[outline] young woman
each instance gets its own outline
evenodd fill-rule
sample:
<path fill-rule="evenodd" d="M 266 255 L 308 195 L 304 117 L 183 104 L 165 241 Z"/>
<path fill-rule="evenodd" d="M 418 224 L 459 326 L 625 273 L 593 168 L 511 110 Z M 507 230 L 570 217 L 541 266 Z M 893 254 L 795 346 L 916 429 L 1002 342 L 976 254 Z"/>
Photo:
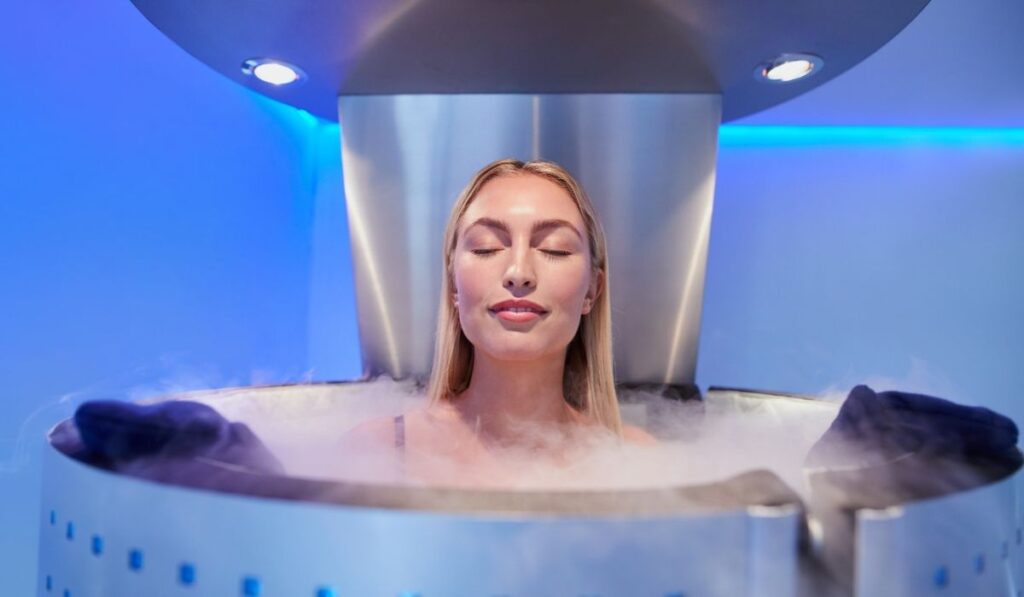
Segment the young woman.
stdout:
<path fill-rule="evenodd" d="M 595 211 L 579 184 L 562 168 L 552 162 L 503 160 L 491 163 L 479 171 L 461 193 L 452 210 L 444 237 L 444 269 L 433 366 L 426 407 L 396 417 L 365 422 L 349 432 L 342 443 L 355 451 L 387 451 L 402 463 L 402 474 L 422 481 L 446 484 L 504 484 L 526 463 L 564 464 L 588 437 L 611 436 L 637 443 L 654 443 L 654 439 L 641 429 L 621 424 L 612 374 L 611 322 L 605 237 Z"/>

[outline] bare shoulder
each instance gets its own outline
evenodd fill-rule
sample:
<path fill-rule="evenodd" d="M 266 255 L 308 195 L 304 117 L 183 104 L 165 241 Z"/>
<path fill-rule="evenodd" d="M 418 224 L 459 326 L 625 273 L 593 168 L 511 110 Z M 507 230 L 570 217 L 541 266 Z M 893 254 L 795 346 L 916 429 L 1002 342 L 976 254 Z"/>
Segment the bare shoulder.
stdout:
<path fill-rule="evenodd" d="M 658 443 L 656 438 L 640 427 L 629 425 L 623 425 L 622 432 L 622 437 L 629 442 L 642 445 L 652 445 Z"/>
<path fill-rule="evenodd" d="M 393 417 L 378 417 L 361 422 L 350 429 L 338 440 L 339 447 L 357 449 L 376 449 L 393 445 L 395 436 L 395 425 Z"/>

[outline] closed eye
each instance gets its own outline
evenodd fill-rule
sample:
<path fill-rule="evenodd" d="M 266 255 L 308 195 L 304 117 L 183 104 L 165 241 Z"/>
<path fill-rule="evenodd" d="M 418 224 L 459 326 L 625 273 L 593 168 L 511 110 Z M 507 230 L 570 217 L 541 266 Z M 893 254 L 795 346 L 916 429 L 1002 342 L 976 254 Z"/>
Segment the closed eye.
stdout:
<path fill-rule="evenodd" d="M 546 257 L 553 259 L 557 259 L 566 257 L 572 254 L 570 251 L 542 250 Z M 501 249 L 478 249 L 470 251 L 474 254 L 483 257 L 488 257 L 499 251 Z"/>

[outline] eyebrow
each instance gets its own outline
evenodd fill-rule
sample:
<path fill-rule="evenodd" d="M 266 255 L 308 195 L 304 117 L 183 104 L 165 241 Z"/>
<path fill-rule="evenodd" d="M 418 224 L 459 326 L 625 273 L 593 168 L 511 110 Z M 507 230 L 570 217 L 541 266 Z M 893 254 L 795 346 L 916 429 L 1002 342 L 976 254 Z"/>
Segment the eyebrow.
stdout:
<path fill-rule="evenodd" d="M 534 223 L 531 229 L 531 236 L 541 231 L 562 227 L 568 227 L 582 242 L 583 238 L 582 235 L 573 224 L 563 219 L 546 219 Z M 467 225 L 466 231 L 477 225 L 481 225 L 510 234 L 510 227 L 506 222 L 492 218 L 486 217 L 481 217 L 468 226 Z"/>

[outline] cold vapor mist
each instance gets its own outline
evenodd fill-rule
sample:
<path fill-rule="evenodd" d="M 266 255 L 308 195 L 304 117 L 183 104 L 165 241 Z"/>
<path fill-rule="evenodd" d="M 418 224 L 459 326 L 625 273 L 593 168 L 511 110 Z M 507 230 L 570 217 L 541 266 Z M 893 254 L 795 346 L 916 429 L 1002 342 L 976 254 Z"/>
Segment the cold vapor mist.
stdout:
<path fill-rule="evenodd" d="M 650 429 L 660 439 L 657 445 L 640 445 L 624 442 L 606 430 L 579 430 L 568 443 L 573 447 L 567 458 L 557 463 L 541 461 L 530 449 L 513 446 L 496 449 L 502 474 L 461 481 L 475 487 L 526 490 L 599 490 L 652 488 L 709 483 L 755 469 L 769 469 L 802 494 L 806 488 L 801 464 L 812 444 L 823 434 L 839 408 L 834 404 L 797 399 L 751 400 L 732 394 L 719 400 L 680 402 L 638 391 L 620 392 L 624 422 Z M 339 443 L 347 430 L 368 419 L 392 416 L 424 404 L 423 389 L 416 384 L 380 378 L 375 381 L 334 386 L 290 386 L 259 390 L 230 390 L 192 397 L 210 404 L 230 420 L 245 422 L 279 459 L 289 475 L 306 478 L 376 483 L 427 484 L 424 480 L 404 474 L 394 454 L 347 450 Z M 415 456 L 435 473 L 431 478 L 458 478 L 457 463 L 420 453 Z M 563 440 L 540 426 L 522 425 L 518 434 L 525 445 Z"/>

